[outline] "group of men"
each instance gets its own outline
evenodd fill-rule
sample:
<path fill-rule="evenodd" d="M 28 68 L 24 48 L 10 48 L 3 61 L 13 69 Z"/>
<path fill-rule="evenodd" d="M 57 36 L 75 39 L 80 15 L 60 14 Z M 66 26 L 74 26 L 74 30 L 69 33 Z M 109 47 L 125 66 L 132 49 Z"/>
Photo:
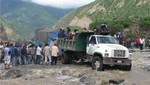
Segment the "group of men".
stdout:
<path fill-rule="evenodd" d="M 20 65 L 37 64 L 37 65 L 44 64 L 48 64 L 50 63 L 52 65 L 57 65 L 57 59 L 59 51 L 59 50 L 56 43 L 54 43 L 50 48 L 49 44 L 45 44 L 44 46 L 40 45 L 35 46 L 34 44 L 30 43 L 21 44 L 17 43 L 11 43 L 7 42 L 7 43 L 0 42 L 0 64 L 4 63 L 5 67 L 5 69 L 9 69 L 10 67 L 10 65 L 15 66 Z"/>

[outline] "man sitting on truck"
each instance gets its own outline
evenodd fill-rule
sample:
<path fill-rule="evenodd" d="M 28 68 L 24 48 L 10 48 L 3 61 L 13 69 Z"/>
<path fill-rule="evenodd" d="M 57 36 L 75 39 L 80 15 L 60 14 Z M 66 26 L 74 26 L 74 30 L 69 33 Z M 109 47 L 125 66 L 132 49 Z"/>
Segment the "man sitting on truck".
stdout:
<path fill-rule="evenodd" d="M 70 28 L 68 26 L 67 28 L 67 39 L 72 39 L 73 37 L 73 33 L 72 33 Z"/>
<path fill-rule="evenodd" d="M 97 35 L 101 35 L 103 31 L 104 32 L 108 32 L 107 25 L 105 22 L 98 27 L 96 27 L 96 31 L 95 34 Z"/>
<path fill-rule="evenodd" d="M 58 35 L 58 38 L 65 38 L 66 37 L 64 28 L 60 28 Z"/>
<path fill-rule="evenodd" d="M 100 28 L 104 31 L 108 31 L 107 27 L 107 23 L 105 22 L 101 24 Z"/>

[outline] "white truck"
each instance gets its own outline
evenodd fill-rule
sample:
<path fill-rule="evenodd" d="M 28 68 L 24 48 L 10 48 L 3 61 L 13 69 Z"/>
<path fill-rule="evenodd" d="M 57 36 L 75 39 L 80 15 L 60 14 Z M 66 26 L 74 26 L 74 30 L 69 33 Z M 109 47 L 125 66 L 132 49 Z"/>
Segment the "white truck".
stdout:
<path fill-rule="evenodd" d="M 62 51 L 61 58 L 63 64 L 68 64 L 72 63 L 73 60 L 77 60 L 76 61 L 80 59 L 83 61 L 81 62 L 90 62 L 93 70 L 100 70 L 98 71 L 104 70 L 106 65 L 113 66 L 123 66 L 127 71 L 131 70 L 132 64 L 130 59 L 129 58 L 129 51 L 125 46 L 118 44 L 118 42 L 114 37 L 106 35 L 94 35 L 94 33 L 92 32 L 85 32 L 81 33 L 77 33 L 74 38 L 75 39 L 70 40 L 66 39 L 58 39 L 58 46 L 61 50 Z"/>

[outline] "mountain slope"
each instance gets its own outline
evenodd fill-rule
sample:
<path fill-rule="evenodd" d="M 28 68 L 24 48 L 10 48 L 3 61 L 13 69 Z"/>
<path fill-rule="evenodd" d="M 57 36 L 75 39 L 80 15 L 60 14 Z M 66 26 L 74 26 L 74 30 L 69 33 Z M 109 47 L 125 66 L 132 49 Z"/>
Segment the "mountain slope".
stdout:
<path fill-rule="evenodd" d="M 4 19 L 8 20 L 7 21 L 10 25 L 13 31 L 19 35 L 23 38 L 27 39 L 31 39 L 33 37 L 34 33 L 35 30 L 41 28 L 49 27 L 53 25 L 57 20 L 70 10 L 59 9 L 51 7 L 46 7 L 38 5 L 33 3 L 25 2 L 21 0 L 1 0 L 1 5 L 0 7 L 1 11 L 1 15 Z M 60 12 L 59 14 L 57 13 Z M 13 36 L 12 38 L 14 38 Z"/>
<path fill-rule="evenodd" d="M 95 26 L 97 26 L 104 22 L 106 22 L 110 28 L 116 31 L 120 31 L 121 29 L 128 28 L 132 25 L 138 24 L 140 27 L 141 28 L 146 25 L 149 25 L 148 28 L 150 25 L 150 4 L 150 0 L 97 0 L 94 2 L 89 4 L 74 10 L 61 19 L 60 20 L 55 26 L 56 28 L 60 27 L 71 26 L 76 26 L 83 27 L 92 28 Z"/>
<path fill-rule="evenodd" d="M 7 22 L 7 20 L 0 18 L 0 24 L 1 26 L 0 27 L 2 28 L 3 31 L 2 31 L 1 36 L 3 36 L 3 37 L 7 37 L 4 39 L 1 38 L 2 40 L 7 40 L 7 39 L 12 41 L 13 40 L 21 39 L 22 37 L 17 34 L 16 32 L 11 28 L 10 24 Z M 12 36 L 14 36 L 13 39 Z M 6 38 L 8 38 L 6 39 Z"/>

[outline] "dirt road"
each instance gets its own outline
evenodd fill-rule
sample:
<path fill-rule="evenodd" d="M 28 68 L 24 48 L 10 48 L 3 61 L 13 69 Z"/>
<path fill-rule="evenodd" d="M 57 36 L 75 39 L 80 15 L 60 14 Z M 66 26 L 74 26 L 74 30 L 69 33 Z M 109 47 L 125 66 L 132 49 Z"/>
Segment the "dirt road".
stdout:
<path fill-rule="evenodd" d="M 47 65 L 31 65 L 14 67 L 10 68 L 12 69 L 16 69 L 21 71 L 22 75 L 21 77 L 15 79 L 9 78 L 4 79 L 0 79 L 0 85 L 92 85 L 113 85 L 109 83 L 106 83 L 111 79 L 124 79 L 125 81 L 121 84 L 118 85 L 150 85 L 150 80 L 149 82 L 150 76 L 149 77 L 150 71 L 150 67 L 149 69 L 150 61 L 150 53 L 148 52 L 134 52 L 136 53 L 132 53 L 132 58 L 131 56 L 132 62 L 132 70 L 130 71 L 123 71 L 123 70 L 110 67 L 106 68 L 105 71 L 98 71 L 92 70 L 90 66 L 86 65 L 75 64 L 69 65 L 62 65 L 60 62 L 57 66 Z M 8 70 L 0 70 L 0 75 L 1 75 Z M 90 77 L 83 78 L 82 79 L 83 75 L 87 75 Z M 91 81 L 90 84 L 84 83 L 87 82 L 88 82 Z M 105 84 L 101 84 L 104 82 L 105 82 Z M 83 79 L 85 80 L 83 83 Z M 86 79 L 90 79 L 88 80 L 86 81 Z"/>

